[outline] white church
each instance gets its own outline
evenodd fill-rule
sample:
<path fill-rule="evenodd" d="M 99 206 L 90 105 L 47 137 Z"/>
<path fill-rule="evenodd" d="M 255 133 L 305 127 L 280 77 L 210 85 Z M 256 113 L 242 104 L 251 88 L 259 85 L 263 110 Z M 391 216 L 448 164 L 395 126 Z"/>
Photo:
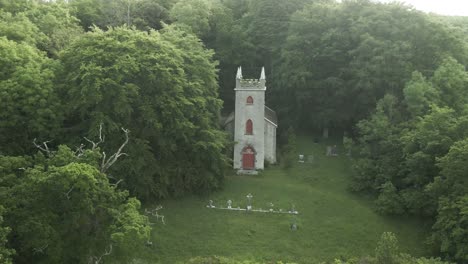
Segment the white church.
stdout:
<path fill-rule="evenodd" d="M 237 70 L 235 93 L 235 111 L 229 115 L 224 124 L 227 130 L 230 130 L 234 137 L 233 167 L 240 173 L 254 173 L 258 170 L 263 170 L 265 161 L 272 164 L 276 163 L 276 130 L 278 125 L 276 113 L 265 105 L 265 94 L 266 88 L 265 84 L 266 80 L 265 75 L 264 68 L 262 68 L 260 79 L 243 79 L 241 66 Z"/>

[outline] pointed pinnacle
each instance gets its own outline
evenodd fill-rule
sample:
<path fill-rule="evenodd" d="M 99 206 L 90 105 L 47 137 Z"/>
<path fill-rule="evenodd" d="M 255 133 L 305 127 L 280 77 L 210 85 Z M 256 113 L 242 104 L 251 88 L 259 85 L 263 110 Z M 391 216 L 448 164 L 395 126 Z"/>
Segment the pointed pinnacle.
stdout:
<path fill-rule="evenodd" d="M 242 79 L 242 72 L 241 67 L 238 67 L 236 77 L 238 79 Z"/>
<path fill-rule="evenodd" d="M 262 67 L 261 75 L 260 76 L 260 80 L 266 80 L 264 67 Z"/>

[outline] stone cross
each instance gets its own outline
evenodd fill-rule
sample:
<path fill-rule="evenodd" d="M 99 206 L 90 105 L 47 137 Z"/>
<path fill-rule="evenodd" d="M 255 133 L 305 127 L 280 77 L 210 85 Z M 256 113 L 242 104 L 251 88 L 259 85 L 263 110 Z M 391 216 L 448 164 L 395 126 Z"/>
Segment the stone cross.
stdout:
<path fill-rule="evenodd" d="M 211 208 L 215 208 L 215 206 L 213 204 L 213 200 L 209 200 L 209 205 L 206 207 Z"/>
<path fill-rule="evenodd" d="M 299 156 L 299 161 L 300 163 L 304 163 L 304 156 L 305 155 L 301 154 Z"/>
<path fill-rule="evenodd" d="M 248 200 L 247 210 L 251 210 L 252 206 L 251 205 L 251 200 L 253 197 L 253 196 L 250 192 L 246 197 Z"/>
<path fill-rule="evenodd" d="M 249 193 L 246 197 L 248 200 L 250 206 L 251 204 L 251 200 L 253 197 L 253 195 Z"/>

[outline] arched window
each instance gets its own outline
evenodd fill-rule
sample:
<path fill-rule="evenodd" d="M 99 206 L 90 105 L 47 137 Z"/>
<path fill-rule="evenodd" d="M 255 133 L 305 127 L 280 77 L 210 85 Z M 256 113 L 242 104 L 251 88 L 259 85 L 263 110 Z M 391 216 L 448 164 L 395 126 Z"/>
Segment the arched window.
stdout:
<path fill-rule="evenodd" d="M 250 96 L 248 96 L 246 102 L 246 104 L 253 104 L 253 98 Z"/>
<path fill-rule="evenodd" d="M 251 119 L 247 120 L 246 125 L 246 130 L 245 134 L 250 135 L 254 134 L 253 133 L 253 124 L 251 120 L 249 120 Z"/>

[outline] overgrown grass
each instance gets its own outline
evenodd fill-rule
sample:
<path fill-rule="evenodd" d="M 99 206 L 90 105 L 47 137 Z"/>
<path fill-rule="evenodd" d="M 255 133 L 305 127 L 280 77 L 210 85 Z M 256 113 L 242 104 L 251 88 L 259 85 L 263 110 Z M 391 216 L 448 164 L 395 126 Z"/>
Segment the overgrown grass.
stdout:
<path fill-rule="evenodd" d="M 379 215 L 373 211 L 371 202 L 348 191 L 347 187 L 350 175 L 348 158 L 342 155 L 338 157 L 325 157 L 325 144 L 314 144 L 311 139 L 303 137 L 298 140 L 298 152 L 307 155 L 314 155 L 314 163 L 295 164 L 289 171 L 278 167 L 270 167 L 258 176 L 228 176 L 224 190 L 205 197 L 188 197 L 178 200 L 170 200 L 163 202 L 164 209 L 160 211 L 166 218 L 166 225 L 156 223 L 152 236 L 153 246 L 148 248 L 146 258 L 149 262 L 170 263 L 183 262 L 195 256 L 224 256 L 242 260 L 248 259 L 269 262 L 280 260 L 301 263 L 317 263 L 343 257 L 372 255 L 377 242 L 384 230 L 394 232 L 398 237 L 403 251 L 418 256 L 424 255 L 425 225 L 416 219 L 386 217 Z M 252 204 L 256 208 L 267 208 L 270 201 L 276 208 L 289 209 L 293 203 L 300 214 L 296 216 L 216 210 L 206 208 L 209 199 L 213 200 L 215 205 L 226 207 L 226 201 L 231 198 L 234 207 L 245 207 L 247 203 L 246 196 L 249 192 L 253 194 Z M 294 220 L 300 225 L 297 231 L 290 231 L 290 225 Z"/>

